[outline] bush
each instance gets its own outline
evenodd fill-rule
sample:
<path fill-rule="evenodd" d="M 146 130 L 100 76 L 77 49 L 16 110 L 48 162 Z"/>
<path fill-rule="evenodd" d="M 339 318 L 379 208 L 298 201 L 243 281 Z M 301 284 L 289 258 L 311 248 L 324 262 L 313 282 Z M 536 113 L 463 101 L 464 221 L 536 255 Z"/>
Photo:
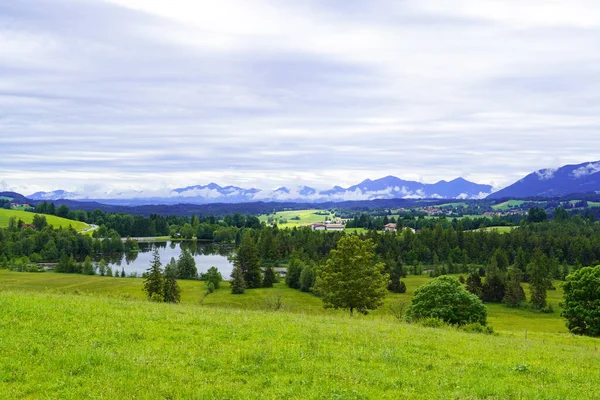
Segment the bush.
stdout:
<path fill-rule="evenodd" d="M 472 324 L 467 324 L 459 327 L 460 330 L 470 333 L 478 333 L 492 335 L 494 334 L 494 329 L 490 326 L 486 326 L 479 323 L 470 323 Z"/>
<path fill-rule="evenodd" d="M 222 276 L 221 274 L 216 267 L 212 266 L 211 266 L 204 275 L 204 279 L 206 280 L 207 284 L 208 285 L 212 283 L 213 287 L 213 289 L 218 289 L 222 280 Z"/>
<path fill-rule="evenodd" d="M 423 320 L 427 318 L 437 318 L 449 324 L 458 325 L 464 325 L 472 323 L 479 323 L 486 326 L 487 311 L 481 300 L 476 296 L 468 292 L 464 289 L 456 278 L 449 276 L 441 276 L 416 289 L 411 304 L 407 310 L 407 320 L 412 321 L 416 321 Z"/>
<path fill-rule="evenodd" d="M 438 328 L 442 327 L 447 326 L 446 322 L 438 318 L 432 317 L 428 317 L 415 321 L 419 324 L 426 327 Z"/>

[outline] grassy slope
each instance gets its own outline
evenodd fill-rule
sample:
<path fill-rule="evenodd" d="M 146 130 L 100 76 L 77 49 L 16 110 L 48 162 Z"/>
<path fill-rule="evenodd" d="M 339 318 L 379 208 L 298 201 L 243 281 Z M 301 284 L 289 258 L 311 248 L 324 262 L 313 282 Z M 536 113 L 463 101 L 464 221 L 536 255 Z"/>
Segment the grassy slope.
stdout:
<path fill-rule="evenodd" d="M 124 278 L 114 278 L 71 274 L 45 273 L 23 273 L 0 270 L 0 290 L 10 290 L 57 293 L 81 293 L 143 300 L 142 279 Z M 489 320 L 496 331 L 515 336 L 523 336 L 526 329 L 530 337 L 544 337 L 554 335 L 550 340 L 559 342 L 572 343 L 578 339 L 567 333 L 564 321 L 560 316 L 559 303 L 562 299 L 562 291 L 556 282 L 557 291 L 548 291 L 548 300 L 555 310 L 553 314 L 540 314 L 525 310 L 508 308 L 501 305 L 487 304 Z M 231 295 L 227 282 L 222 282 L 222 288 L 202 300 L 202 307 L 256 310 L 264 309 L 266 301 L 273 300 L 280 295 L 286 311 L 299 314 L 346 315 L 344 311 L 327 310 L 323 308 L 321 300 L 314 295 L 287 288 L 284 283 L 276 284 L 274 288 L 249 290 L 242 296 Z M 385 305 L 372 313 L 368 318 L 390 317 L 390 304 L 403 304 L 408 307 L 414 290 L 429 280 L 427 276 L 408 276 L 404 281 L 407 287 L 407 294 L 388 294 Z M 182 288 L 182 304 L 198 305 L 206 290 L 204 281 L 179 281 Z"/>
<path fill-rule="evenodd" d="M 14 216 L 17 220 L 20 219 L 25 223 L 29 224 L 32 223 L 35 213 L 16 210 L 12 210 L 0 209 L 0 227 L 8 227 L 9 219 Z M 71 220 L 50 215 L 45 215 L 46 218 L 49 225 L 53 225 L 56 228 L 67 228 L 70 226 L 79 231 L 83 231 L 89 226 L 83 222 Z"/>
<path fill-rule="evenodd" d="M 0 292 L 0 308 L 3 312 L 0 324 L 0 398 L 199 398 L 320 398 L 324 399 L 441 398 L 595 398 L 600 377 L 600 353 L 590 342 L 571 345 L 551 344 L 537 340 L 468 334 L 449 329 L 433 329 L 399 323 L 393 320 L 333 315 L 307 315 L 258 311 L 217 309 L 85 296 Z"/>

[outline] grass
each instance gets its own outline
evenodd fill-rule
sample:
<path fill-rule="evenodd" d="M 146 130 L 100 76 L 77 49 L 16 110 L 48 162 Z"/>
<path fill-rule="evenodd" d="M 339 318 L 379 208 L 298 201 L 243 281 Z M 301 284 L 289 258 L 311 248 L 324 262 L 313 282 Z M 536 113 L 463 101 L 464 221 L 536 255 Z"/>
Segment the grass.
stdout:
<path fill-rule="evenodd" d="M 452 203 L 447 203 L 436 206 L 442 208 L 457 207 L 468 207 L 468 204 L 465 202 L 450 202 Z"/>
<path fill-rule="evenodd" d="M 345 228 L 344 231 L 345 232 L 349 234 L 351 233 L 355 233 L 359 234 L 361 233 L 365 233 L 369 232 L 368 229 L 364 228 Z M 378 232 L 380 232 L 379 230 Z"/>
<path fill-rule="evenodd" d="M 346 311 L 327 310 L 323 308 L 321 299 L 311 294 L 288 288 L 284 283 L 277 283 L 274 288 L 247 290 L 243 296 L 231 295 L 228 282 L 222 282 L 221 288 L 201 300 L 206 292 L 205 283 L 200 281 L 179 280 L 182 291 L 182 304 L 201 305 L 205 308 L 260 310 L 266 308 L 266 303 L 280 297 L 286 311 L 299 314 L 346 315 Z M 43 273 L 25 273 L 0 270 L 0 290 L 63 294 L 82 293 L 97 296 L 144 300 L 145 296 L 142 290 L 143 278 L 119 278 L 47 272 Z M 562 334 L 565 340 L 571 338 L 560 315 L 559 303 L 562 299 L 562 291 L 557 281 L 557 291 L 548 291 L 548 300 L 554 309 L 554 313 L 548 314 L 535 313 L 526 309 L 514 309 L 494 304 L 487 304 L 489 320 L 496 331 L 519 335 L 526 329 L 532 334 Z M 408 291 L 404 294 L 389 293 L 383 306 L 371 313 L 368 318 L 390 317 L 390 304 L 408 306 L 415 289 L 432 279 L 425 275 L 419 276 L 410 275 L 404 280 Z M 527 294 L 529 289 L 524 285 Z"/>
<path fill-rule="evenodd" d="M 511 232 L 512 230 L 518 228 L 514 226 L 490 226 L 492 227 L 488 227 L 476 229 L 478 231 L 485 231 L 487 232 L 492 231 L 496 231 L 502 234 Z"/>
<path fill-rule="evenodd" d="M 267 222 L 269 217 L 274 217 L 279 227 L 293 227 L 306 226 L 315 223 L 321 223 L 329 219 L 333 218 L 333 214 L 325 215 L 318 215 L 317 212 L 322 212 L 325 210 L 310 209 L 305 210 L 299 210 L 278 212 L 273 214 L 259 216 L 260 222 Z M 280 225 L 278 221 L 282 218 L 288 222 Z M 299 217 L 299 220 L 291 219 L 295 217 Z"/>
<path fill-rule="evenodd" d="M 497 211 L 507 211 L 513 208 L 516 208 L 521 206 L 525 203 L 545 204 L 548 202 L 542 201 L 532 201 L 514 200 L 510 200 L 505 202 L 497 204 L 492 206 L 492 210 L 493 209 Z"/>
<path fill-rule="evenodd" d="M 7 227 L 9 222 L 10 218 L 14 217 L 18 220 L 20 219 L 27 224 L 31 224 L 35 213 L 23 211 L 0 209 L 0 227 Z M 71 226 L 78 231 L 86 230 L 89 226 L 85 222 L 76 221 L 50 215 L 45 215 L 48 224 L 54 226 L 54 228 L 67 228 Z"/>
<path fill-rule="evenodd" d="M 0 291 L 0 398 L 50 398 L 73 399 L 88 398 L 207 399 L 364 399 L 567 398 L 588 399 L 597 398 L 597 383 L 600 379 L 600 352 L 596 349 L 597 341 L 578 341 L 570 344 L 552 343 L 532 338 L 470 334 L 447 328 L 434 329 L 400 323 L 391 318 L 350 317 L 344 314 L 323 315 L 202 307 L 186 304 L 172 305 L 85 295 L 65 295 Z"/>

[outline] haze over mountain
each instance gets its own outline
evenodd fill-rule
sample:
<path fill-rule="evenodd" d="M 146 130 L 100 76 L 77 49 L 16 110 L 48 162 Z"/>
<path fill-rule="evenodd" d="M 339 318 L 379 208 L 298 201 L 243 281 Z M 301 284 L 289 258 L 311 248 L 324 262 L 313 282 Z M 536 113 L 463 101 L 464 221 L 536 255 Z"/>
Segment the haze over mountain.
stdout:
<path fill-rule="evenodd" d="M 488 196 L 489 199 L 534 197 L 537 196 L 546 197 L 561 196 L 576 193 L 587 193 L 600 191 L 600 161 L 571 165 L 566 165 L 557 169 L 544 169 L 538 170 L 530 174 L 513 184 Z"/>
<path fill-rule="evenodd" d="M 197 185 L 174 189 L 167 192 L 149 191 L 106 193 L 102 196 L 88 194 L 84 192 L 70 192 L 63 190 L 58 190 L 50 192 L 36 192 L 27 197 L 33 200 L 56 200 L 60 199 L 96 201 L 111 204 L 131 205 L 144 204 L 175 204 L 179 203 L 202 204 L 223 202 L 234 203 L 257 201 L 291 201 L 314 202 L 403 198 L 409 199 L 422 198 L 473 199 L 483 198 L 492 192 L 491 185 L 483 185 L 470 182 L 462 178 L 458 178 L 448 182 L 443 180 L 432 184 L 403 180 L 393 176 L 387 176 L 376 180 L 367 179 L 355 185 L 345 188 L 336 185 L 332 189 L 320 191 L 308 186 L 302 186 L 280 187 L 271 191 L 267 191 L 254 188 L 243 188 L 235 186 L 221 186 L 215 183 L 211 183 L 207 185 Z"/>

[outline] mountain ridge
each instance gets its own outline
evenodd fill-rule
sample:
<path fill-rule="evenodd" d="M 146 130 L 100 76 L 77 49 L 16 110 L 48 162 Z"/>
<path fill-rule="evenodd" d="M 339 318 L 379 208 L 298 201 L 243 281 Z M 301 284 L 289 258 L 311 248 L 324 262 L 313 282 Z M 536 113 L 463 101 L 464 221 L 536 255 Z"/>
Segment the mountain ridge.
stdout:
<path fill-rule="evenodd" d="M 457 178 L 449 182 L 441 181 L 431 184 L 405 180 L 389 175 L 375 180 L 366 179 L 359 183 L 345 188 L 337 185 L 327 190 L 320 190 L 304 185 L 292 187 L 283 186 L 271 191 L 266 191 L 254 188 L 247 189 L 232 185 L 222 186 L 214 182 L 204 185 L 194 185 L 170 190 L 159 193 L 136 191 L 129 194 L 121 192 L 106 197 L 62 190 L 57 190 L 49 192 L 36 192 L 26 197 L 34 200 L 43 201 L 64 199 L 75 200 L 104 202 L 110 204 L 134 205 L 139 204 L 174 204 L 183 202 L 194 204 L 204 204 L 220 202 L 233 203 L 239 203 L 255 201 L 301 201 L 312 202 L 385 199 L 399 198 L 474 199 L 482 198 L 492 192 L 492 186 L 474 183 L 461 178 Z"/>
<path fill-rule="evenodd" d="M 489 195 L 488 199 L 537 197 L 552 197 L 561 196 L 578 193 L 588 193 L 600 191 L 600 161 L 593 161 L 579 164 L 571 164 L 556 168 L 546 168 L 535 171 L 527 175 L 513 184 Z"/>

